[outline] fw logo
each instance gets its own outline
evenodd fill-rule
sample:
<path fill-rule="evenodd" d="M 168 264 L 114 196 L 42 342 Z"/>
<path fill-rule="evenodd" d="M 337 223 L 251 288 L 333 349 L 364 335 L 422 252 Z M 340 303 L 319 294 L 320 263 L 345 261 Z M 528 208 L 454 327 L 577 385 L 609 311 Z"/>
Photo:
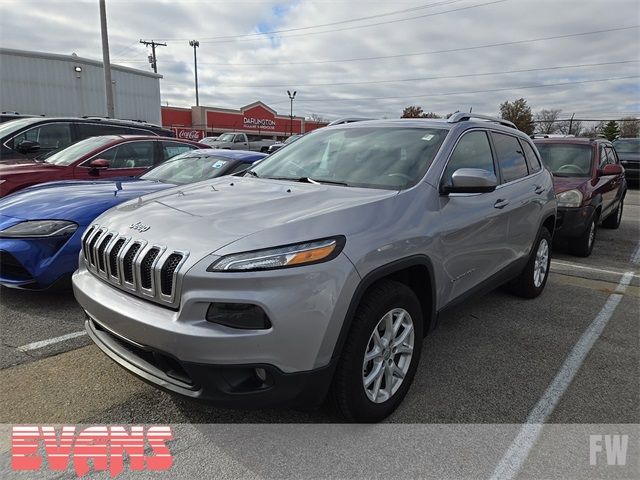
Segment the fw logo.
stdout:
<path fill-rule="evenodd" d="M 628 442 L 628 435 L 617 435 L 590 435 L 589 446 L 590 452 L 589 457 L 590 461 L 590 465 L 594 466 L 598 464 L 598 460 L 603 452 L 603 446 L 606 457 L 607 466 L 622 466 L 626 465 L 626 461 Z"/>

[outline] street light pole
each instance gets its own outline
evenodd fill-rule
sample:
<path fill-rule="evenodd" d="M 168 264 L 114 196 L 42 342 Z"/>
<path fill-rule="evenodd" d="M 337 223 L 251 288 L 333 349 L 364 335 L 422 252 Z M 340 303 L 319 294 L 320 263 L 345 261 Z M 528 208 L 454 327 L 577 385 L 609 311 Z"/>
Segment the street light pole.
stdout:
<path fill-rule="evenodd" d="M 197 57 L 197 47 L 199 47 L 199 41 L 195 40 L 190 40 L 189 45 L 193 47 L 194 51 L 194 57 L 195 79 L 195 84 L 196 102 L 196 106 L 199 106 L 198 80 Z"/>
<path fill-rule="evenodd" d="M 293 93 L 292 93 L 288 90 L 287 89 L 287 93 L 289 97 L 291 106 L 290 109 L 290 135 L 293 135 L 293 101 L 296 95 L 297 91 L 293 91 Z"/>
<path fill-rule="evenodd" d="M 106 109 L 107 115 L 110 119 L 115 117 L 114 108 L 113 87 L 111 73 L 108 38 L 105 0 L 100 0 L 99 6 L 102 42 L 103 64 L 105 83 L 105 89 Z"/>

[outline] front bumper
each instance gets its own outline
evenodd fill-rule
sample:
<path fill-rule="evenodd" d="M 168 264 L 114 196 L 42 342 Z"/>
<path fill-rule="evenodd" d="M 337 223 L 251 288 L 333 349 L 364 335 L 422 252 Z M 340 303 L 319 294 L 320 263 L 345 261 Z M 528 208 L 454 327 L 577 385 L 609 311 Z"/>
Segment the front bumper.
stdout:
<path fill-rule="evenodd" d="M 595 210 L 590 204 L 582 207 L 574 208 L 558 207 L 557 212 L 556 229 L 553 237 L 577 237 L 584 233 L 588 227 L 595 211 Z"/>
<path fill-rule="evenodd" d="M 33 289 L 35 290 L 46 289 L 59 282 L 70 279 L 71 275 L 78 267 L 78 254 L 80 250 L 80 239 L 85 227 L 79 227 L 71 237 L 31 238 L 0 238 L 0 285 L 11 288 Z"/>
<path fill-rule="evenodd" d="M 297 268 L 259 272 L 235 273 L 219 273 L 205 272 L 210 260 L 195 265 L 183 278 L 180 307 L 177 311 L 134 296 L 111 286 L 91 273 L 83 265 L 73 276 L 73 287 L 76 298 L 88 315 L 87 330 L 96 344 L 117 363 L 144 380 L 166 390 L 193 398 L 208 400 L 220 405 L 257 404 L 308 403 L 307 399 L 323 397 L 332 377 L 334 350 L 350 301 L 359 281 L 359 277 L 350 261 L 342 254 L 329 262 Z M 271 320 L 271 328 L 248 330 L 232 328 L 207 321 L 205 317 L 209 305 L 215 301 L 227 303 L 250 303 L 261 306 Z M 265 369 L 269 380 L 264 384 L 257 382 L 255 368 Z"/>

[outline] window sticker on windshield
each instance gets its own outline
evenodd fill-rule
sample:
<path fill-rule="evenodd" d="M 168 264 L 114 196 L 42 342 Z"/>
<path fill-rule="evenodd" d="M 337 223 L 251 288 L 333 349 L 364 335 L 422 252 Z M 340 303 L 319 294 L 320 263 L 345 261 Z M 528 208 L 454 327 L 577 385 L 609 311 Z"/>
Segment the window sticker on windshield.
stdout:
<path fill-rule="evenodd" d="M 431 141 L 434 137 L 434 135 L 432 134 L 427 134 L 422 137 L 422 140 L 429 141 Z"/>
<path fill-rule="evenodd" d="M 228 162 L 220 160 L 218 161 L 212 165 L 212 168 L 217 169 L 219 169 L 223 167 Z"/>

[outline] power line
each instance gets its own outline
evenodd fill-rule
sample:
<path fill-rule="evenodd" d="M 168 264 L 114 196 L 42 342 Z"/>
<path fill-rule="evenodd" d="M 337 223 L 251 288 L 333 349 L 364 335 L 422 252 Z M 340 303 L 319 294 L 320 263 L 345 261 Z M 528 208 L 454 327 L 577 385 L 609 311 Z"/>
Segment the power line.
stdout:
<path fill-rule="evenodd" d="M 467 0 L 447 0 L 440 2 L 432 3 L 405 9 L 399 10 L 373 15 L 345 20 L 322 24 L 303 27 L 299 27 L 287 29 L 277 30 L 247 34 L 219 36 L 211 37 L 203 37 L 204 40 L 216 41 L 217 40 L 226 40 L 251 37 L 260 37 L 268 35 L 275 35 L 283 33 L 306 30 L 350 23 L 378 18 L 416 11 L 429 8 L 457 3 Z M 165 37 L 160 40 L 184 40 L 183 38 L 171 37 Z"/>
<path fill-rule="evenodd" d="M 139 43 L 143 44 L 146 46 L 151 46 L 152 48 L 152 54 L 149 60 L 153 69 L 156 74 L 157 72 L 157 64 L 156 49 L 155 51 L 156 46 L 167 46 L 167 44 L 165 43 L 161 43 L 153 41 L 147 41 L 140 39 Z"/>
<path fill-rule="evenodd" d="M 535 38 L 531 39 L 487 44 L 449 49 L 420 52 L 379 56 L 350 58 L 346 59 L 327 60 L 290 62 L 263 63 L 205 63 L 208 65 L 237 67 L 238 66 L 271 66 L 294 65 L 325 64 L 377 60 L 417 56 L 475 50 L 480 49 L 537 42 L 598 34 L 634 29 L 640 27 L 640 25 L 632 25 L 634 26 L 619 27 L 607 29 L 569 34 Z"/>
<path fill-rule="evenodd" d="M 572 68 L 578 68 L 617 65 L 635 63 L 640 63 L 640 60 L 624 60 L 626 61 L 605 62 L 597 63 L 568 65 L 534 68 L 514 70 L 450 75 L 446 76 L 418 77 L 413 78 L 351 82 L 339 82 L 296 84 L 296 88 L 311 86 L 339 86 L 354 85 L 377 84 L 403 82 L 463 78 L 481 76 L 489 76 L 505 74 L 521 73 L 556 70 Z M 284 84 L 244 84 L 246 85 L 221 84 L 225 88 L 279 88 L 291 86 L 291 82 Z"/>
<path fill-rule="evenodd" d="M 351 31 L 366 28 L 397 23 L 442 15 L 447 13 L 451 13 L 502 3 L 510 0 L 495 0 L 489 2 L 446 10 L 439 12 L 419 15 L 401 19 L 391 20 L 363 25 L 358 25 L 326 30 L 317 32 L 310 32 L 287 35 L 280 35 L 279 38 L 289 38 L 303 36 L 318 35 L 343 31 Z M 217 40 L 205 41 L 202 43 L 225 43 L 243 41 L 253 41 L 257 39 L 238 39 L 234 40 Z"/>
<path fill-rule="evenodd" d="M 604 82 L 640 78 L 640 75 L 633 76 L 613 77 L 609 78 L 589 80 L 562 82 L 545 84 L 527 85 L 493 89 L 452 92 L 434 93 L 422 95 L 413 95 L 409 96 L 405 95 L 380 97 L 337 98 L 305 99 L 299 101 L 299 103 L 341 101 L 339 102 L 350 101 L 375 100 L 422 98 L 458 95 L 467 94 L 488 93 L 517 90 L 541 88 L 570 85 Z M 276 105 L 283 102 L 272 103 Z"/>

